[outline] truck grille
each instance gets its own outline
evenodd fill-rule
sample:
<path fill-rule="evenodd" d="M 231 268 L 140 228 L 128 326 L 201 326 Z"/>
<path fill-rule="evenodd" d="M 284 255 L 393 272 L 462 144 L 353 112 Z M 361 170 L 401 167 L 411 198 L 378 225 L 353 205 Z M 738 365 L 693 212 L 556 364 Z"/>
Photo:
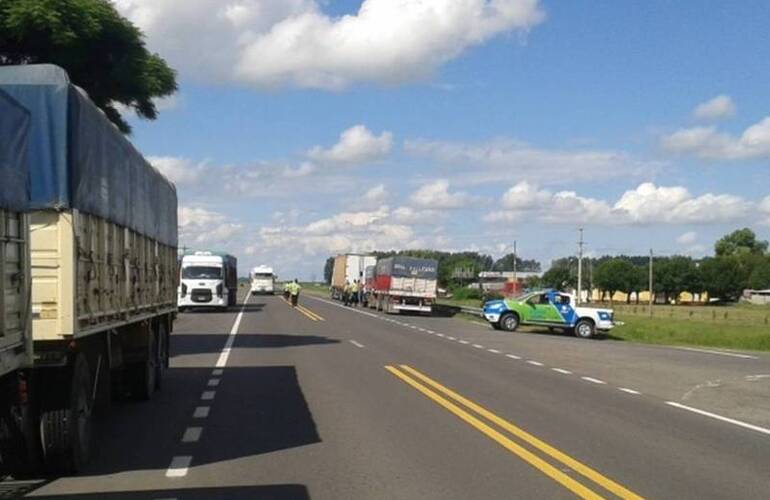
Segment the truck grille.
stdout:
<path fill-rule="evenodd" d="M 206 303 L 211 302 L 212 298 L 212 294 L 211 290 L 207 289 L 193 289 L 191 293 L 191 298 L 193 302 L 200 303 Z"/>

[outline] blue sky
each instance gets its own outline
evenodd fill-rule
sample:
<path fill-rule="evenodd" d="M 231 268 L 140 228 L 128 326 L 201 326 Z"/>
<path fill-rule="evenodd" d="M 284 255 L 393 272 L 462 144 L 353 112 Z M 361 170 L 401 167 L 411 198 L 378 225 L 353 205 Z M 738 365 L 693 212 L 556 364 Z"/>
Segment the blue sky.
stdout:
<path fill-rule="evenodd" d="M 746 225 L 770 239 L 770 118 L 769 67 L 768 3 L 676 1 L 620 2 L 565 2 L 526 0 L 382 0 L 317 2 L 312 0 L 116 0 L 119 9 L 146 32 L 148 45 L 179 71 L 180 93 L 161 103 L 160 119 L 149 122 L 132 119 L 134 144 L 179 186 L 182 243 L 191 247 L 228 249 L 239 257 L 242 267 L 272 263 L 283 276 L 320 277 L 324 258 L 339 252 L 424 246 L 449 250 L 473 249 L 501 256 L 517 240 L 521 256 L 543 261 L 574 253 L 578 227 L 584 226 L 591 253 L 683 253 L 699 256 L 710 252 L 716 237 Z"/>

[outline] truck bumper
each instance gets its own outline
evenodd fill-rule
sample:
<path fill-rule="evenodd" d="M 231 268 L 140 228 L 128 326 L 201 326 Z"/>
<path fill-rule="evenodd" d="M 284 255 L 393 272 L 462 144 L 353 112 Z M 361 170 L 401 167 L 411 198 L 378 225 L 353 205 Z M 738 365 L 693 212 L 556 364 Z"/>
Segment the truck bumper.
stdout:
<path fill-rule="evenodd" d="M 498 322 L 500 318 L 500 314 L 498 313 L 488 313 L 486 312 L 482 314 L 486 320 L 491 323 L 496 323 Z"/>
<path fill-rule="evenodd" d="M 399 304 L 393 304 L 391 309 L 398 311 L 409 311 L 430 313 L 432 311 L 432 307 L 429 305 L 425 305 L 419 306 L 421 305 Z"/>
<path fill-rule="evenodd" d="M 596 329 L 600 331 L 608 331 L 615 327 L 615 322 L 613 321 L 598 321 L 596 325 Z"/>
<path fill-rule="evenodd" d="M 224 297 L 218 297 L 215 295 L 212 296 L 210 301 L 204 302 L 194 301 L 189 293 L 185 297 L 178 297 L 178 307 L 227 307 L 227 298 L 223 296 Z"/>

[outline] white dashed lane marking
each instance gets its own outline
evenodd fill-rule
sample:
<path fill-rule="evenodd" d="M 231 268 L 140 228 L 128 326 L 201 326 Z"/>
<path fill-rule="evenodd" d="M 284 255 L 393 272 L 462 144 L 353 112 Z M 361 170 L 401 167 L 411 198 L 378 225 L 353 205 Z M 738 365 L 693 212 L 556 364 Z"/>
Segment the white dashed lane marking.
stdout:
<path fill-rule="evenodd" d="M 517 360 L 521 359 L 522 358 L 518 356 L 513 354 L 506 354 L 505 356 L 509 358 Z"/>
<path fill-rule="evenodd" d="M 363 348 L 364 346 L 364 345 L 354 340 L 349 340 L 350 343 L 355 346 L 359 348 Z"/>
<path fill-rule="evenodd" d="M 466 340 L 459 340 L 458 342 L 462 344 L 469 344 L 470 342 Z"/>
<path fill-rule="evenodd" d="M 213 379 L 209 379 L 207 385 L 210 387 L 216 387 L 219 385 L 220 381 L 220 379 L 216 378 L 211 378 Z"/>
<path fill-rule="evenodd" d="M 559 373 L 568 375 L 571 374 L 572 374 L 572 372 L 568 370 L 559 368 L 552 368 L 552 370 Z"/>
<path fill-rule="evenodd" d="M 220 376 L 223 374 L 223 370 L 218 368 L 219 369 L 214 369 L 212 372 L 212 376 Z"/>
<path fill-rule="evenodd" d="M 487 349 L 489 353 L 490 352 L 496 354 L 500 354 L 500 351 L 496 349 Z"/>
<path fill-rule="evenodd" d="M 629 388 L 619 387 L 618 386 L 618 390 L 619 390 L 626 393 L 636 395 L 641 395 L 641 393 L 640 392 Z"/>
<path fill-rule="evenodd" d="M 199 419 L 206 418 L 209 416 L 210 411 L 210 407 L 208 406 L 200 406 L 195 408 L 195 410 L 193 414 L 193 418 Z"/>
<path fill-rule="evenodd" d="M 544 366 L 543 363 L 533 360 L 527 360 L 527 363 L 536 366 Z"/>
<path fill-rule="evenodd" d="M 201 400 L 209 401 L 214 399 L 216 395 L 216 391 L 204 391 L 201 396 Z"/>
<path fill-rule="evenodd" d="M 603 381 L 595 378 L 583 376 L 581 379 L 595 384 L 605 384 L 607 383 Z"/>
<path fill-rule="evenodd" d="M 190 443 L 199 441 L 202 433 L 202 427 L 188 427 L 185 431 L 181 441 L 184 443 Z"/>
<path fill-rule="evenodd" d="M 187 475 L 188 471 L 190 465 L 192 460 L 192 456 L 174 456 L 166 472 L 166 477 L 173 478 L 183 477 Z"/>
<path fill-rule="evenodd" d="M 473 347 L 479 349 L 483 349 L 484 347 L 483 345 L 477 344 L 473 344 Z"/>

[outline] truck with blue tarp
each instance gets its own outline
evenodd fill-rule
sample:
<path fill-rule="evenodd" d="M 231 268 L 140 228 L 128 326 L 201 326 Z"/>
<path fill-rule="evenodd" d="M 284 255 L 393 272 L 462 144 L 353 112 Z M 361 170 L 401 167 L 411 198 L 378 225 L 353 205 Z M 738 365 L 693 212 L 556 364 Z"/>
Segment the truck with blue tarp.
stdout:
<path fill-rule="evenodd" d="M 52 472 L 78 472 L 88 460 L 93 444 L 91 429 L 92 414 L 108 406 L 112 398 L 128 396 L 147 400 L 159 389 L 168 360 L 169 337 L 176 311 L 177 265 L 177 197 L 174 185 L 154 169 L 94 104 L 82 90 L 71 84 L 65 70 L 51 65 L 0 66 L 0 90 L 27 111 L 28 128 L 25 152 L 28 170 L 26 211 L 29 224 L 28 248 L 30 291 L 25 311 L 31 324 L 32 362 L 16 376 L 15 398 L 22 406 L 11 410 L 18 430 L 13 439 L 0 439 L 0 468 L 31 469 L 41 466 Z M 0 113 L 0 129 L 16 129 L 7 113 Z M 19 173 L 21 165 L 9 170 Z M 1 185 L 6 186 L 6 170 Z"/>

